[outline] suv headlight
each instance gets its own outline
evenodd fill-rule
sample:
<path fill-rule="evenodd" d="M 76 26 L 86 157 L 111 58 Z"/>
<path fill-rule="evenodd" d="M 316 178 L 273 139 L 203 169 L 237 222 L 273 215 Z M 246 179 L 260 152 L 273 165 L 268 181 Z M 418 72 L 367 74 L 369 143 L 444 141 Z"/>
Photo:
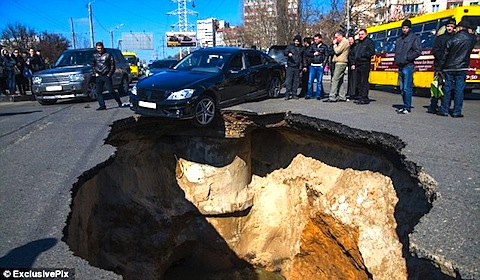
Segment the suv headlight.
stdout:
<path fill-rule="evenodd" d="M 166 100 L 179 100 L 186 99 L 191 97 L 195 90 L 193 89 L 184 89 L 170 93 Z"/>
<path fill-rule="evenodd" d="M 37 76 L 36 76 L 32 78 L 32 83 L 37 85 L 42 83 L 42 78 Z"/>
<path fill-rule="evenodd" d="M 83 81 L 84 79 L 84 75 L 80 73 L 75 73 L 77 74 L 70 74 L 69 77 L 69 81 L 72 82 Z"/>

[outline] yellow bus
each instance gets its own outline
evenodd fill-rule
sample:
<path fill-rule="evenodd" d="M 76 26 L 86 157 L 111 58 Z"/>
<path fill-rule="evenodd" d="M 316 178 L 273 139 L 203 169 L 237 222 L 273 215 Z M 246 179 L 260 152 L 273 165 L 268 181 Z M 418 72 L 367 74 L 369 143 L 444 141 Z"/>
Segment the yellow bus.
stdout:
<path fill-rule="evenodd" d="M 447 20 L 453 18 L 457 23 L 464 19 L 469 20 L 472 25 L 476 27 L 476 34 L 480 33 L 480 6 L 462 6 L 438 12 L 430 13 L 411 18 L 412 26 L 411 32 L 413 32 L 420 37 L 422 46 L 422 53 L 420 57 L 415 60 L 415 71 L 413 75 L 413 79 L 414 87 L 423 88 L 429 88 L 434 75 L 433 58 L 432 48 L 435 37 L 444 33 Z M 368 35 L 375 43 L 376 54 L 372 57 L 369 81 L 370 85 L 389 85 L 398 86 L 398 67 L 394 64 L 395 46 L 396 39 L 401 35 L 402 20 L 385 24 L 367 28 Z M 479 56 L 480 42 L 477 35 L 477 43 L 472 51 L 471 56 L 470 68 L 467 72 L 467 89 L 480 88 L 480 61 Z"/>
<path fill-rule="evenodd" d="M 135 52 L 122 52 L 123 55 L 130 65 L 130 68 L 132 76 L 134 79 L 138 79 L 139 75 L 139 59 L 136 54 Z"/>

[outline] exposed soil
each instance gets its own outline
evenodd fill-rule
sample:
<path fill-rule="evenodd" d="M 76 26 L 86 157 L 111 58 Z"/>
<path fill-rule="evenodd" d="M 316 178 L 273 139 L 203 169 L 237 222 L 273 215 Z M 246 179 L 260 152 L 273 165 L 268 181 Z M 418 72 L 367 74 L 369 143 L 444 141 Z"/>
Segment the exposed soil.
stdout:
<path fill-rule="evenodd" d="M 406 143 L 391 135 L 354 129 L 334 122 L 297 115 L 285 114 L 258 115 L 232 111 L 224 112 L 213 126 L 206 128 L 192 127 L 189 122 L 177 122 L 154 118 L 130 118 L 115 122 L 106 143 L 117 147 L 117 153 L 107 161 L 84 173 L 73 187 L 71 211 L 64 232 L 64 239 L 75 253 L 95 266 L 114 271 L 128 279 L 413 279 L 456 279 L 456 270 L 447 263 L 417 258 L 408 236 L 421 217 L 430 211 L 435 195 L 435 181 L 413 163 L 406 161 L 401 152 Z"/>

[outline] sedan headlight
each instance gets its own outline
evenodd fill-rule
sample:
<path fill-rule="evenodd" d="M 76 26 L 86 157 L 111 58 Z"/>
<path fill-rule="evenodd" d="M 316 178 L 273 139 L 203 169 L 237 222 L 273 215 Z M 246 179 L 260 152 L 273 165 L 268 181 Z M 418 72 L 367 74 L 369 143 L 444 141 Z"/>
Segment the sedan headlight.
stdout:
<path fill-rule="evenodd" d="M 80 73 L 76 73 L 78 74 L 70 74 L 69 77 L 69 81 L 72 82 L 83 81 L 84 79 L 84 75 Z"/>
<path fill-rule="evenodd" d="M 176 91 L 171 93 L 167 98 L 167 100 L 179 100 L 186 99 L 191 97 L 195 90 L 193 89 L 181 89 L 183 90 Z"/>
<path fill-rule="evenodd" d="M 136 85 L 134 85 L 131 90 L 131 92 L 133 95 L 137 95 L 137 89 Z"/>
<path fill-rule="evenodd" d="M 37 76 L 35 76 L 34 78 L 33 76 L 32 83 L 37 85 L 42 83 L 42 78 Z"/>

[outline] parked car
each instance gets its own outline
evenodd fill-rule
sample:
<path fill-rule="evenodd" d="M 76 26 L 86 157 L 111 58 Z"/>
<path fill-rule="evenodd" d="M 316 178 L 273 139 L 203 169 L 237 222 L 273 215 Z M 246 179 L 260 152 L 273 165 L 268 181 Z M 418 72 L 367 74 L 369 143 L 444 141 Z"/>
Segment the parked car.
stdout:
<path fill-rule="evenodd" d="M 218 109 L 265 96 L 278 97 L 282 82 L 280 77 L 284 67 L 266 54 L 254 49 L 225 48 L 207 48 L 197 50 L 183 59 L 172 69 L 165 70 L 160 73 L 146 78 L 138 82 L 130 94 L 132 105 L 131 109 L 140 114 L 150 116 L 156 116 L 179 119 L 192 119 L 196 125 L 203 126 L 210 124 L 217 114 Z"/>
<path fill-rule="evenodd" d="M 161 60 L 156 60 L 149 64 L 148 67 L 146 76 L 154 75 L 155 74 L 170 68 L 174 68 L 172 67 L 179 61 L 172 59 L 165 59 Z"/>
<path fill-rule="evenodd" d="M 32 80 L 32 91 L 35 95 L 38 102 L 43 105 L 53 104 L 60 99 L 85 99 L 96 100 L 97 97 L 96 93 L 95 78 L 92 71 L 93 56 L 96 50 L 92 48 L 87 49 L 74 49 L 64 51 L 56 61 L 52 68 L 34 73 Z M 129 89 L 129 83 L 131 80 L 130 67 L 121 52 L 117 49 L 106 48 L 107 52 L 111 53 L 114 57 L 116 68 L 115 72 L 112 78 L 113 87 L 119 90 L 120 94 L 126 94 Z"/>

